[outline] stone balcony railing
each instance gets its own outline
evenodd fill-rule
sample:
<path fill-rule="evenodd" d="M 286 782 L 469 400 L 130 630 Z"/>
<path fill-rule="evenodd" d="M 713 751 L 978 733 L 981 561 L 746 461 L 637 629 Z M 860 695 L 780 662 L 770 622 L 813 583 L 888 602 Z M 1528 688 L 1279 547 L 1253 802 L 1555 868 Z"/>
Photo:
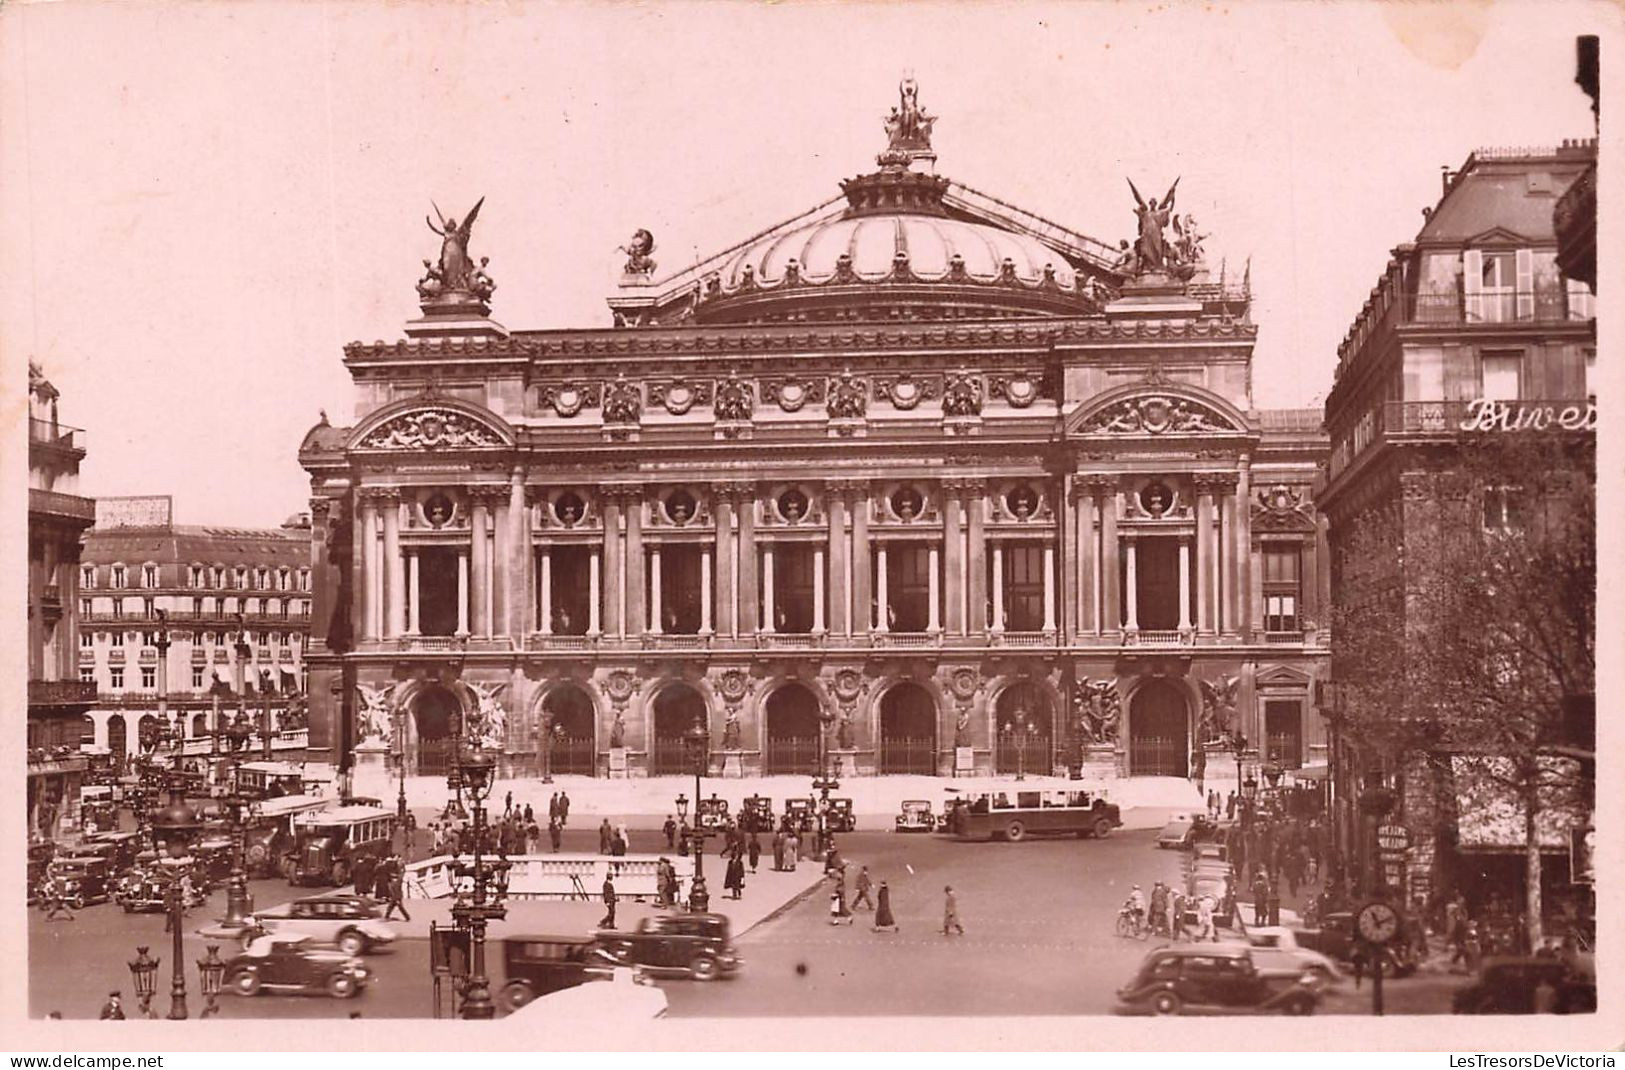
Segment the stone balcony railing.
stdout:
<path fill-rule="evenodd" d="M 30 707 L 65 707 L 94 705 L 97 698 L 97 687 L 94 681 L 86 681 L 75 679 L 56 680 L 28 680 L 28 702 Z"/>

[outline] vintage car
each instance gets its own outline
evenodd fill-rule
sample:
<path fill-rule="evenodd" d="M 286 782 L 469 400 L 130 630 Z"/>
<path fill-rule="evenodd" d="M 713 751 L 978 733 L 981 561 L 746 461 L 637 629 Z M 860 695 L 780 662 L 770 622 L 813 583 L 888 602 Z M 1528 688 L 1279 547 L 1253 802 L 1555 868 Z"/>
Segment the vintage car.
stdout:
<path fill-rule="evenodd" d="M 499 956 L 502 963 L 505 980 L 497 995 L 498 1005 L 512 1012 L 545 995 L 608 976 L 616 970 L 598 953 L 599 943 L 592 937 L 516 936 L 502 939 Z"/>
<path fill-rule="evenodd" d="M 1478 978 L 1470 985 L 1457 991 L 1453 997 L 1453 1012 L 1459 1014 L 1534 1014 L 1544 1001 L 1553 1014 L 1594 1013 L 1597 1009 L 1596 975 L 1577 962 L 1549 956 L 1490 957 L 1483 961 Z M 1538 999 L 1538 989 L 1545 985 L 1551 990 Z"/>
<path fill-rule="evenodd" d="M 1352 963 L 1360 946 L 1356 938 L 1353 912 L 1332 912 L 1322 917 L 1318 928 L 1297 928 L 1293 930 L 1294 940 L 1301 947 L 1317 951 L 1339 962 Z M 1418 964 L 1409 945 L 1403 942 L 1396 942 L 1385 947 L 1380 961 L 1384 976 L 1404 977 L 1416 971 Z"/>
<path fill-rule="evenodd" d="M 335 947 L 348 956 L 364 954 L 379 945 L 391 943 L 397 938 L 396 930 L 380 918 L 381 911 L 371 899 L 354 895 L 318 895 L 298 899 L 280 906 L 254 913 L 253 926 L 264 933 L 309 937 L 313 944 Z"/>
<path fill-rule="evenodd" d="M 1210 897 L 1214 903 L 1214 921 L 1217 928 L 1231 928 L 1235 922 L 1235 903 L 1230 894 L 1229 882 L 1221 878 L 1204 877 L 1191 882 L 1187 889 L 1187 905 L 1183 920 L 1188 931 L 1196 931 L 1198 924 L 1197 901 L 1203 897 Z"/>
<path fill-rule="evenodd" d="M 232 872 L 235 853 L 235 843 L 230 837 L 207 837 L 197 843 L 192 852 L 195 861 L 199 879 L 209 884 L 214 885 L 227 880 Z"/>
<path fill-rule="evenodd" d="M 811 832 L 816 824 L 816 812 L 813 800 L 809 798 L 790 798 L 785 801 L 781 825 L 801 833 Z"/>
<path fill-rule="evenodd" d="M 906 800 L 901 803 L 901 811 L 895 819 L 895 832 L 932 832 L 936 826 L 936 819 L 932 813 L 931 804 L 928 800 Z"/>
<path fill-rule="evenodd" d="M 1223 863 L 1229 863 L 1231 859 L 1228 845 L 1220 841 L 1197 843 L 1193 848 L 1193 858 L 1198 862 L 1209 859 Z"/>
<path fill-rule="evenodd" d="M 115 872 L 123 872 L 133 867 L 142 851 L 146 848 L 146 840 L 140 833 L 132 831 L 127 832 L 114 830 L 94 833 L 86 836 L 78 851 L 85 854 L 92 849 L 103 854 L 111 863 Z"/>
<path fill-rule="evenodd" d="M 254 938 L 245 950 L 228 961 L 225 975 L 227 988 L 240 995 L 253 996 L 267 989 L 308 994 L 325 994 L 338 998 L 350 998 L 358 994 L 371 978 L 370 970 L 358 959 L 338 951 L 315 948 L 310 938 L 293 934 L 270 934 Z"/>
<path fill-rule="evenodd" d="M 664 914 L 642 919 L 630 933 L 602 929 L 597 935 L 602 957 L 613 965 L 638 966 L 652 974 L 683 976 L 699 980 L 710 980 L 730 975 L 740 967 L 741 961 L 729 938 L 729 921 L 724 915 L 708 914 Z"/>
<path fill-rule="evenodd" d="M 943 834 L 953 834 L 955 830 L 955 814 L 963 807 L 968 805 L 968 801 L 957 797 L 950 797 L 944 801 L 942 813 L 937 820 L 936 831 Z"/>
<path fill-rule="evenodd" d="M 1256 969 L 1262 976 L 1295 978 L 1308 971 L 1326 984 L 1341 980 L 1342 974 L 1336 962 L 1324 953 L 1300 946 L 1292 929 L 1282 926 L 1246 926 L 1233 940 L 1250 948 Z"/>
<path fill-rule="evenodd" d="M 849 798 L 830 798 L 825 820 L 827 829 L 832 832 L 848 833 L 856 830 L 856 819 L 853 807 L 853 801 Z"/>
<path fill-rule="evenodd" d="M 740 827 L 746 832 L 771 833 L 774 828 L 774 816 L 771 798 L 752 794 L 743 801 L 739 814 Z"/>
<path fill-rule="evenodd" d="M 1313 1014 L 1319 1003 L 1322 987 L 1311 974 L 1279 979 L 1264 976 L 1256 967 L 1249 948 L 1223 944 L 1199 944 L 1190 946 L 1161 948 L 1148 954 L 1132 982 L 1119 989 L 1115 1012 L 1122 1015 L 1230 1015 L 1270 1013 L 1297 1015 Z"/>
<path fill-rule="evenodd" d="M 161 863 L 156 855 L 144 854 L 136 866 L 117 881 L 114 897 L 126 913 L 145 912 L 163 912 L 167 907 L 170 883 L 175 872 L 171 863 Z M 201 905 L 207 901 L 207 885 L 193 871 L 184 887 L 187 897 L 187 909 Z"/>
<path fill-rule="evenodd" d="M 1215 830 L 1212 822 L 1204 815 L 1192 813 L 1175 813 L 1165 824 L 1158 836 L 1156 843 L 1159 848 L 1189 849 L 1195 847 L 1199 840 L 1210 838 Z"/>
<path fill-rule="evenodd" d="M 28 843 L 26 876 L 27 884 L 27 902 L 31 904 L 37 900 L 39 887 L 46 878 L 48 868 L 57 850 L 57 846 L 53 840 L 35 840 Z"/>
<path fill-rule="evenodd" d="M 728 823 L 729 803 L 713 794 L 710 798 L 698 801 L 696 822 L 700 828 L 713 831 L 723 828 Z"/>
<path fill-rule="evenodd" d="M 115 880 L 115 874 L 111 862 L 101 853 L 82 854 L 75 853 L 56 856 L 47 867 L 47 880 L 54 882 L 55 892 L 68 907 L 77 910 L 91 904 L 109 901 L 112 897 Z"/>

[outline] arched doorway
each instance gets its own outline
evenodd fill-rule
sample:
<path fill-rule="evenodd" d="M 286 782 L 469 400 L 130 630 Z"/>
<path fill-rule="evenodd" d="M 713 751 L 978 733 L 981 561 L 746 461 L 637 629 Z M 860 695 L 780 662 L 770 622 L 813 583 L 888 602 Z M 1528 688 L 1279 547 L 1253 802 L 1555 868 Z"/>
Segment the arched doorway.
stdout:
<path fill-rule="evenodd" d="M 768 774 L 817 775 L 821 725 L 819 700 L 815 694 L 802 683 L 789 682 L 775 689 L 766 699 L 763 749 L 764 772 Z"/>
<path fill-rule="evenodd" d="M 120 714 L 112 714 L 107 721 L 107 745 L 110 752 L 112 767 L 122 776 L 125 771 L 128 751 L 127 726 L 125 718 Z"/>
<path fill-rule="evenodd" d="M 574 684 L 562 684 L 549 691 L 542 701 L 541 731 L 544 735 L 538 744 L 542 749 L 543 769 L 553 774 L 594 776 L 597 768 L 596 755 L 595 707 L 590 697 L 581 687 Z"/>
<path fill-rule="evenodd" d="M 1047 776 L 1053 770 L 1053 719 L 1049 701 L 1041 689 L 1032 681 L 1020 681 L 1005 688 L 999 695 L 995 705 L 995 771 L 999 773 L 1030 773 Z"/>
<path fill-rule="evenodd" d="M 209 721 L 208 714 L 200 712 L 194 715 L 192 719 L 192 728 L 191 735 L 194 737 L 203 737 L 209 733 Z"/>
<path fill-rule="evenodd" d="M 456 696 L 446 688 L 436 686 L 423 689 L 412 699 L 411 710 L 416 736 L 416 775 L 444 775 L 449 773 L 453 759 L 453 750 L 463 707 Z"/>
<path fill-rule="evenodd" d="M 919 684 L 905 682 L 894 685 L 880 699 L 879 749 L 879 772 L 883 774 L 935 775 L 936 769 L 937 705 L 930 692 Z"/>
<path fill-rule="evenodd" d="M 653 700 L 653 739 L 650 756 L 650 771 L 652 775 L 671 775 L 692 774 L 693 766 L 685 748 L 684 738 L 697 720 L 703 725 L 708 725 L 707 708 L 703 696 L 691 686 L 683 683 L 672 683 L 662 688 Z"/>
<path fill-rule="evenodd" d="M 1129 774 L 1186 777 L 1188 773 L 1189 736 L 1189 706 L 1185 694 L 1176 686 L 1164 680 L 1152 680 L 1136 691 L 1130 705 Z"/>

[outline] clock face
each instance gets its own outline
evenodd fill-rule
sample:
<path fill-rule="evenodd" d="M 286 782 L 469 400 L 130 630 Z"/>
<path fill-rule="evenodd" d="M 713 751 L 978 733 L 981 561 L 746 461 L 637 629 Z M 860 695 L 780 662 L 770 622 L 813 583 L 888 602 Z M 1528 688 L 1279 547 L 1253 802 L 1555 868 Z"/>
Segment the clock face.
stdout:
<path fill-rule="evenodd" d="M 1372 903 L 1361 909 L 1357 919 L 1357 927 L 1361 936 L 1369 942 L 1375 944 L 1386 944 L 1394 938 L 1398 931 L 1399 920 L 1396 910 L 1384 903 Z"/>

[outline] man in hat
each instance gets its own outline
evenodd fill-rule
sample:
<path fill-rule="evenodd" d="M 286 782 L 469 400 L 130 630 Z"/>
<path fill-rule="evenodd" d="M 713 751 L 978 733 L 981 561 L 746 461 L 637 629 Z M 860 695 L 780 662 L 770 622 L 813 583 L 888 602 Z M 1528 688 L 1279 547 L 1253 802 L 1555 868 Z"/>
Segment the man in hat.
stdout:
<path fill-rule="evenodd" d="M 945 886 L 945 895 L 943 935 L 951 935 L 954 931 L 963 936 L 965 932 L 959 919 L 957 911 L 957 899 L 951 886 Z"/>
<path fill-rule="evenodd" d="M 607 873 L 602 888 L 602 899 L 606 906 L 606 916 L 599 921 L 599 928 L 612 929 L 616 928 L 616 907 L 618 899 L 611 875 Z"/>
<path fill-rule="evenodd" d="M 113 990 L 100 1010 L 99 1020 L 125 1020 L 126 1016 L 123 1010 L 120 991 Z"/>

